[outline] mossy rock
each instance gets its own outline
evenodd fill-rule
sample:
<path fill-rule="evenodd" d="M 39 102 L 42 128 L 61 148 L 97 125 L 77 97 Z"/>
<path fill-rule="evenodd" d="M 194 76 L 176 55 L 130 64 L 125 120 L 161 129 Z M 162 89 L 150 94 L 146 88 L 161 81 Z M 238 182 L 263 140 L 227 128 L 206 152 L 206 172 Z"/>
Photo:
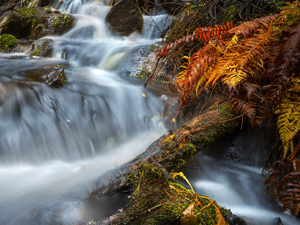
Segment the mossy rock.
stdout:
<path fill-rule="evenodd" d="M 74 20 L 75 20 L 73 16 L 68 14 L 56 14 L 52 13 L 50 14 L 46 14 L 39 17 L 35 20 L 34 20 L 32 24 L 32 28 L 30 33 L 29 38 L 32 39 L 36 40 L 48 35 L 61 35 L 69 31 L 74 25 Z"/>
<path fill-rule="evenodd" d="M 32 8 L 34 9 L 28 9 L 30 8 L 22 7 L 24 8 L 14 10 L 10 15 L 7 20 L 4 24 L 1 30 L 2 35 L 3 34 L 11 34 L 17 37 L 27 36 L 30 32 L 32 24 L 33 21 L 37 18 L 40 13 L 38 9 Z"/>
<path fill-rule="evenodd" d="M 32 47 L 30 52 L 30 56 L 45 57 L 51 57 L 53 48 L 53 40 L 49 39 L 40 39 L 32 43 Z"/>
<path fill-rule="evenodd" d="M 3 34 L 0 38 L 0 51 L 2 51 L 9 52 L 14 51 L 18 44 L 18 41 L 13 35 L 9 34 Z"/>
<path fill-rule="evenodd" d="M 112 31 L 119 34 L 123 36 L 127 36 L 136 31 L 141 32 L 143 28 L 143 17 L 140 8 L 139 8 L 137 0 L 120 0 L 117 4 L 113 6 L 105 18 L 108 23 L 109 24 Z"/>

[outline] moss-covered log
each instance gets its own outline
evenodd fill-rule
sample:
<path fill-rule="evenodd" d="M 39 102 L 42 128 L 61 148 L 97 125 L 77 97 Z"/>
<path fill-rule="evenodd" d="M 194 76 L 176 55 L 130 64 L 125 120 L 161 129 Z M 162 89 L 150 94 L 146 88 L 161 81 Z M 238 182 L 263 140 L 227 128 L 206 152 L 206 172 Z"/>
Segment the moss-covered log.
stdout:
<path fill-rule="evenodd" d="M 170 180 L 165 170 L 154 163 L 150 163 L 141 163 L 135 176 L 134 192 L 131 197 L 131 201 L 124 211 L 117 215 L 109 224 L 114 225 L 128 224 L 135 225 L 153 225 L 162 224 L 166 225 L 177 224 L 185 225 L 208 224 L 218 224 L 222 225 L 231 224 L 246 224 L 244 221 L 240 220 L 231 213 L 230 211 L 219 206 L 215 201 L 211 200 L 207 197 L 200 196 L 191 189 L 187 189 L 181 185 Z"/>

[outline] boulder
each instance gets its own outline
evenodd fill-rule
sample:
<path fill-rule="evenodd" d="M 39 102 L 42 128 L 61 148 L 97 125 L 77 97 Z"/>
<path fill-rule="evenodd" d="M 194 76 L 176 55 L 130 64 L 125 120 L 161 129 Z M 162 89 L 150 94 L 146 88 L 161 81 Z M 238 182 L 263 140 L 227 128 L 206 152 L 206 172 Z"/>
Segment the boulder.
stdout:
<path fill-rule="evenodd" d="M 17 37 L 27 36 L 30 32 L 31 26 L 32 26 L 32 22 L 37 18 L 40 13 L 38 9 L 30 9 L 25 7 L 23 8 L 14 10 L 9 16 L 5 22 L 1 29 L 1 34 L 11 34 Z"/>
<path fill-rule="evenodd" d="M 32 43 L 32 47 L 30 52 L 30 56 L 47 57 L 51 57 L 53 48 L 53 40 L 49 39 L 40 39 Z"/>
<path fill-rule="evenodd" d="M 30 33 L 29 38 L 35 40 L 36 40 L 43 37 L 47 35 L 61 35 L 69 31 L 74 25 L 74 17 L 68 14 L 63 14 L 49 13 L 51 14 L 47 14 L 39 16 L 32 24 L 31 32 Z"/>
<path fill-rule="evenodd" d="M 136 0 L 120 0 L 118 3 L 113 6 L 105 18 L 108 24 L 109 24 L 112 31 L 117 33 L 123 36 L 127 36 L 131 34 L 132 32 L 136 31 L 141 32 L 143 28 L 143 17 L 140 9 L 138 5 L 138 1 Z"/>

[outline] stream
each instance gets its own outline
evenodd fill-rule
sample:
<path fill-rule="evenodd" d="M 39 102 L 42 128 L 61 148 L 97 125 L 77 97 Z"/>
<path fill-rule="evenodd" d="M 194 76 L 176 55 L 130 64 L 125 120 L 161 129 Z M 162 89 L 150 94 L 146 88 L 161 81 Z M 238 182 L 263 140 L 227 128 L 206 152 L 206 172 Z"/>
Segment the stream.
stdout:
<path fill-rule="evenodd" d="M 54 50 L 51 58 L 32 58 L 23 53 L 0 53 L 0 143 L 0 225 L 71 224 L 80 224 L 92 221 L 101 221 L 116 212 L 128 202 L 128 196 L 120 194 L 98 201 L 91 201 L 87 204 L 82 204 L 82 197 L 101 175 L 133 159 L 140 154 L 154 141 L 169 130 L 176 130 L 181 122 L 175 123 L 161 119 L 165 98 L 177 100 L 177 94 L 167 93 L 161 86 L 150 86 L 144 89 L 144 81 L 130 76 L 136 73 L 137 62 L 142 50 L 160 41 L 158 26 L 162 29 L 166 26 L 167 15 L 159 14 L 152 17 L 144 16 L 145 26 L 142 35 L 132 34 L 128 37 L 118 37 L 110 33 L 104 19 L 110 8 L 107 1 L 99 1 L 95 3 L 79 0 L 53 1 L 54 7 L 72 14 L 76 19 L 76 26 L 63 36 L 47 36 L 54 41 Z M 271 219 L 280 216 L 285 225 L 300 224 L 298 220 L 293 219 L 279 211 L 275 201 L 271 200 L 262 186 L 267 175 L 261 175 L 261 161 L 252 163 L 227 161 L 216 157 L 226 154 L 208 150 L 190 162 L 188 166 L 200 166 L 201 170 L 185 169 L 197 191 L 216 199 L 218 203 L 232 209 L 233 213 L 248 220 L 250 224 L 268 224 Z M 65 71 L 67 79 L 63 88 L 52 88 L 41 82 L 27 81 L 32 74 L 46 75 L 47 68 L 59 64 L 69 64 Z M 257 160 L 260 156 L 257 151 L 252 158 Z M 222 148 L 229 149 L 225 141 Z"/>

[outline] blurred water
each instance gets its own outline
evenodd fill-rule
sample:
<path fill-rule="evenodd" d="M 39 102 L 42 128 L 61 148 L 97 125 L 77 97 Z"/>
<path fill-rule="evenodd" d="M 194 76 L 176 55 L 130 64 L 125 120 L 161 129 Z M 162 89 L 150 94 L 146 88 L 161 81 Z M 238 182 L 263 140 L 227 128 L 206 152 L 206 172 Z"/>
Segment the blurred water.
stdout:
<path fill-rule="evenodd" d="M 76 26 L 63 36 L 49 36 L 54 42 L 54 49 L 52 59 L 31 58 L 21 53 L 0 54 L 0 179 L 0 224 L 12 225 L 55 224 L 73 224 L 96 219 L 103 219 L 125 204 L 127 197 L 113 197 L 81 205 L 81 198 L 90 186 L 104 173 L 129 161 L 141 153 L 155 140 L 169 129 L 160 118 L 164 108 L 162 96 L 169 95 L 160 88 L 152 87 L 144 89 L 143 82 L 124 75 L 124 71 L 133 69 L 134 65 L 132 58 L 141 47 L 152 45 L 159 40 L 159 33 L 152 27 L 153 23 L 146 16 L 145 32 L 141 35 L 133 34 L 128 37 L 118 37 L 110 33 L 104 19 L 110 7 L 98 3 L 75 0 L 71 1 L 58 1 L 59 8 L 75 14 Z M 42 82 L 32 81 L 45 79 L 52 67 L 58 64 L 69 64 L 65 72 L 67 79 L 64 87 L 55 89 Z M 98 209 L 97 217 L 90 211 Z M 163 20 L 165 16 L 158 16 L 155 20 Z"/>

